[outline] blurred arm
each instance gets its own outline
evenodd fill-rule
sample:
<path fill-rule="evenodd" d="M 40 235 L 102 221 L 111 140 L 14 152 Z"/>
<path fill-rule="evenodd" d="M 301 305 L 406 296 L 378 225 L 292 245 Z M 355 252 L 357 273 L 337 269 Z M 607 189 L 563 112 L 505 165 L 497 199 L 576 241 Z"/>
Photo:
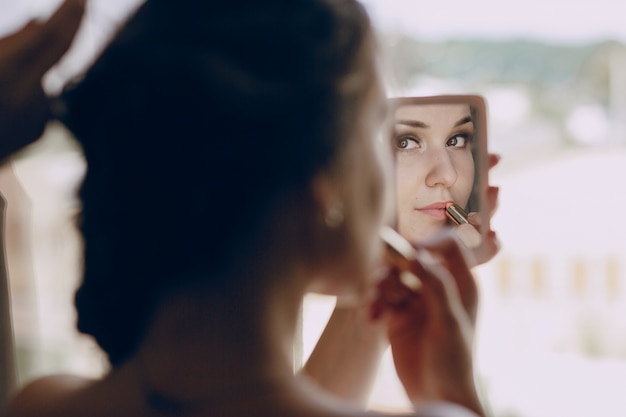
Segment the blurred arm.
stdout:
<path fill-rule="evenodd" d="M 327 391 L 343 399 L 365 406 L 383 354 L 388 344 L 385 333 L 385 329 L 379 324 L 370 323 L 367 318 L 365 307 L 336 307 L 333 312 L 329 321 L 316 346 L 301 372 L 312 379 L 321 387 Z"/>

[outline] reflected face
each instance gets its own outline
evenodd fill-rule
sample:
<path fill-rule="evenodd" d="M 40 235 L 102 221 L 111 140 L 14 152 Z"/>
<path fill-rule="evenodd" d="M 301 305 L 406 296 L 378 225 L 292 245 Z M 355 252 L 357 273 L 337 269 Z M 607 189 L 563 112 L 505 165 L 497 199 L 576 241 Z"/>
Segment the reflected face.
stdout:
<path fill-rule="evenodd" d="M 462 104 L 426 104 L 404 105 L 395 110 L 392 140 L 392 146 L 396 159 L 398 222 L 398 231 L 404 236 L 413 241 L 420 241 L 433 235 L 448 222 L 445 212 L 445 203 L 454 202 L 465 208 L 471 195 L 474 178 L 474 162 L 472 154 L 472 144 L 474 132 L 474 124 L 469 104 Z"/>

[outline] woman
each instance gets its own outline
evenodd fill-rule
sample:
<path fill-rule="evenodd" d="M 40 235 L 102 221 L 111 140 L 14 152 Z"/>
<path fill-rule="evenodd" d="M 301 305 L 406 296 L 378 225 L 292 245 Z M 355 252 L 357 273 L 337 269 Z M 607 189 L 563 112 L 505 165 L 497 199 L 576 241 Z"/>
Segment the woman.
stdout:
<path fill-rule="evenodd" d="M 464 208 L 467 207 L 474 183 L 475 165 L 472 150 L 472 141 L 474 133 L 474 125 L 470 105 L 465 103 L 447 103 L 445 104 L 426 104 L 402 105 L 397 108 L 394 119 L 392 142 L 396 157 L 398 220 L 398 230 L 406 237 L 413 241 L 422 241 L 434 235 L 448 222 L 445 209 L 448 202 L 453 202 Z"/>
<path fill-rule="evenodd" d="M 222 2 L 150 0 L 133 16 L 81 82 L 63 96 L 68 110 L 64 120 L 83 146 L 89 168 L 81 192 L 83 212 L 80 224 L 85 242 L 85 277 L 76 297 L 79 330 L 93 336 L 109 357 L 113 369 L 101 381 L 58 375 L 35 381 L 17 395 L 8 412 L 8 416 L 360 416 L 364 412 L 334 398 L 304 378 L 294 376 L 291 354 L 297 314 L 304 293 L 313 290 L 334 294 L 363 294 L 370 288 L 381 250 L 377 234 L 384 221 L 384 160 L 375 138 L 385 113 L 383 93 L 375 64 L 372 34 L 366 14 L 355 0 L 283 0 Z M 476 289 L 462 250 L 452 237 L 443 235 L 426 246 L 440 261 L 421 252 L 407 265 L 424 283 L 422 294 L 413 293 L 399 283 L 397 268 L 391 266 L 379 287 L 375 316 L 386 323 L 398 373 L 417 410 L 432 416 L 484 415 L 472 380 L 471 330 L 476 308 Z"/>

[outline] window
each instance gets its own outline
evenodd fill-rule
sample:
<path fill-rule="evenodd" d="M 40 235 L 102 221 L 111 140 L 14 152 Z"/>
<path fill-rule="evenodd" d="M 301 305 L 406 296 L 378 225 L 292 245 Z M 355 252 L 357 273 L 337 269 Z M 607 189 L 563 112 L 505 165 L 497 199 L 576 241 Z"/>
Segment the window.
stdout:
<path fill-rule="evenodd" d="M 626 367 L 626 226 L 620 211 L 626 204 L 626 36 L 625 6 L 613 0 L 593 0 L 507 2 L 490 0 L 460 1 L 364 0 L 379 33 L 392 95 L 428 95 L 446 93 L 476 93 L 486 96 L 489 108 L 489 148 L 504 157 L 490 175 L 492 183 L 501 186 L 500 205 L 492 224 L 502 240 L 503 250 L 493 261 L 475 270 L 483 294 L 477 339 L 477 377 L 496 417 L 621 417 L 626 415 L 626 399 L 623 394 Z M 80 153 L 61 128 L 52 127 L 40 143 L 17 157 L 11 169 L 0 169 L 0 190 L 10 202 L 7 214 L 7 245 L 20 375 L 21 381 L 49 372 L 103 373 L 107 365 L 91 340 L 75 333 L 72 296 L 79 277 L 78 256 L 80 241 L 68 228 L 77 206 L 72 194 L 85 168 Z M 46 79 L 47 88 L 53 92 L 91 60 L 108 34 L 136 4 L 137 0 L 112 2 L 95 1 L 75 50 Z M 303 354 L 306 358 L 333 307 L 333 299 L 310 295 L 304 303 Z M 407 405 L 387 354 L 371 398 L 373 407 L 399 409 Z M 59 2 L 50 0 L 3 3 L 0 32 L 8 33 L 33 16 L 43 15 Z M 34 221 L 24 230 L 24 220 L 32 211 Z"/>

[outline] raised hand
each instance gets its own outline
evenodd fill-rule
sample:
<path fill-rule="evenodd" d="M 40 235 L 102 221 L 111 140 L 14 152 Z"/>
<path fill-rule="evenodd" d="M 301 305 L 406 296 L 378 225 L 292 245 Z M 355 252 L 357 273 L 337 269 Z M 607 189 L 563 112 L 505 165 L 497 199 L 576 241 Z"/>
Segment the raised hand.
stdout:
<path fill-rule="evenodd" d="M 480 265 L 487 262 L 497 255 L 500 249 L 500 243 L 494 230 L 488 230 L 481 245 L 472 251 L 473 255 L 471 262 L 472 266 Z M 488 186 L 486 194 L 486 205 L 485 210 L 488 210 L 490 220 L 497 210 L 498 202 L 499 188 L 494 186 Z M 471 212 L 468 217 L 469 223 L 476 227 L 480 227 L 480 218 L 479 213 Z M 500 160 L 499 156 L 495 154 L 489 154 L 489 168 L 490 170 L 496 166 Z"/>
<path fill-rule="evenodd" d="M 478 300 L 478 293 L 468 260 L 471 256 L 450 230 L 446 231 L 417 250 L 417 255 L 408 264 L 409 271 L 402 272 L 393 265 L 388 276 L 380 283 L 378 297 L 372 307 L 373 319 L 385 321 L 397 373 L 411 401 L 416 405 L 436 401 L 445 401 L 459 404 L 484 416 L 474 383 L 472 345 Z M 401 274 L 411 273 L 420 279 L 421 287 L 416 291 L 404 286 Z"/>
<path fill-rule="evenodd" d="M 48 101 L 41 84 L 42 77 L 64 54 L 69 48 L 79 27 L 85 8 L 86 0 L 66 0 L 46 22 L 31 22 L 19 31 L 0 40 L 0 160 L 39 138 L 50 116 Z"/>

